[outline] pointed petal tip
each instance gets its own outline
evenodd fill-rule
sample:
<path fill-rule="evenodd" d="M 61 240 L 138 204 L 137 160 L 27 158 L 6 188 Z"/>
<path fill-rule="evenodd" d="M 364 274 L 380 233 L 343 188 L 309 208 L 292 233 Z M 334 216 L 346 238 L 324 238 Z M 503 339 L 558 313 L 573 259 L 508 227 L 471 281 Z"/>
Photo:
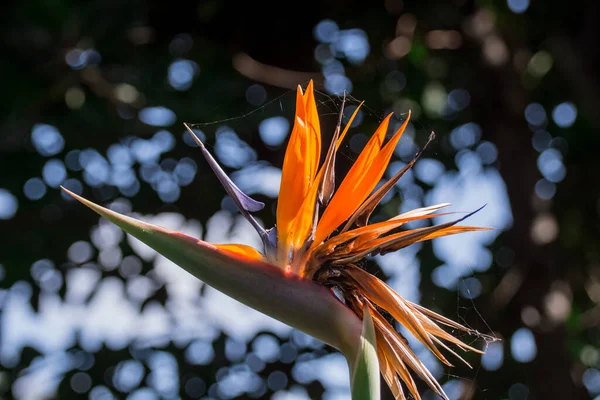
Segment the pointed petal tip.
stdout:
<path fill-rule="evenodd" d="M 203 143 L 193 131 L 193 130 L 187 122 L 184 122 L 183 124 L 194 140 L 198 145 L 199 147 L 204 148 L 204 144 Z"/>

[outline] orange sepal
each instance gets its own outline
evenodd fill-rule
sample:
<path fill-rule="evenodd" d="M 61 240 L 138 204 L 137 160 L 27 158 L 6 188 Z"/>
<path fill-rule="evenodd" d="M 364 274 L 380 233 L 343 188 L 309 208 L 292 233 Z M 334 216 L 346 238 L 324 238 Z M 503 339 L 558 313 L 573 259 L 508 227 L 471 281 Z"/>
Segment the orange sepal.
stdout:
<path fill-rule="evenodd" d="M 386 145 L 381 149 L 392 114 L 386 117 L 367 144 L 346 176 L 323 214 L 316 231 L 314 244 L 318 245 L 324 240 L 343 222 L 353 214 L 373 190 L 383 175 L 395 148 L 409 120 L 406 120 Z"/>
<path fill-rule="evenodd" d="M 241 244 L 213 244 L 216 248 L 225 252 L 232 253 L 243 258 L 247 260 L 260 261 L 265 261 L 264 255 L 257 250 L 250 246 Z"/>
<path fill-rule="evenodd" d="M 298 87 L 296 99 L 296 111 L 294 125 L 284 159 L 277 211 L 277 223 L 279 247 L 280 251 L 278 258 L 287 257 L 287 252 L 294 241 L 291 233 L 295 219 L 303 202 L 309 191 L 315 177 L 320 157 L 321 145 L 320 131 L 312 81 L 306 89 L 306 94 L 302 94 L 302 89 Z"/>

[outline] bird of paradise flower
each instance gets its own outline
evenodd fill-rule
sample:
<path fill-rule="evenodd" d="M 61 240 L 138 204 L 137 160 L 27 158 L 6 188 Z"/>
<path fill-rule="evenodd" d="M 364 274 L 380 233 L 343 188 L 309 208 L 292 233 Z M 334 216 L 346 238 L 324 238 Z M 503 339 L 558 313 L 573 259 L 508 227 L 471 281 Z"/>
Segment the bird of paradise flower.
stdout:
<path fill-rule="evenodd" d="M 414 243 L 454 234 L 488 229 L 479 227 L 455 225 L 473 213 L 451 222 L 409 230 L 398 230 L 406 223 L 450 214 L 437 212 L 450 204 L 440 204 L 413 210 L 381 222 L 369 224 L 370 215 L 386 194 L 415 163 L 421 153 L 376 190 L 411 115 L 385 144 L 391 113 L 383 120 L 337 189 L 335 185 L 335 165 L 336 153 L 360 108 L 356 109 L 342 131 L 342 111 L 324 161 L 321 165 L 321 132 L 312 80 L 304 92 L 300 86 L 297 90 L 295 120 L 284 160 L 276 217 L 276 227 L 265 230 L 251 214 L 264 208 L 264 204 L 247 196 L 230 180 L 188 124 L 184 124 L 218 178 L 241 212 L 258 232 L 263 244 L 263 252 L 242 244 L 211 244 L 119 214 L 95 204 L 63 188 L 69 194 L 208 284 L 242 302 L 311 335 L 340 350 L 347 358 L 351 372 L 352 394 L 354 399 L 379 399 L 379 370 L 396 399 L 406 399 L 405 389 L 416 399 L 421 398 L 411 371 L 415 373 L 441 398 L 448 399 L 442 387 L 409 346 L 405 338 L 395 330 L 381 312 L 387 312 L 446 365 L 452 365 L 439 348 L 445 350 L 469 366 L 464 359 L 449 347 L 447 342 L 464 351 L 482 352 L 445 331 L 442 326 L 481 337 L 483 335 L 402 297 L 381 280 L 358 267 L 356 263 L 367 256 L 392 252 Z"/>

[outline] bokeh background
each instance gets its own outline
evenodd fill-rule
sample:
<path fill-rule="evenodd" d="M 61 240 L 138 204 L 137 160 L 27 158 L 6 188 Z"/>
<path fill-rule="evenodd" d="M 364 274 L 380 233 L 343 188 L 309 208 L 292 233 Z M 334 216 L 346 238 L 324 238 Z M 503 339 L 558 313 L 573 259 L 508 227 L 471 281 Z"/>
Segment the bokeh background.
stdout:
<path fill-rule="evenodd" d="M 393 110 L 396 127 L 411 109 L 414 116 L 392 159 L 388 177 L 409 161 L 433 130 L 438 136 L 411 173 L 403 178 L 378 211 L 377 219 L 438 202 L 452 202 L 454 211 L 470 211 L 487 204 L 469 223 L 494 227 L 493 231 L 440 239 L 366 261 L 365 267 L 385 278 L 400 294 L 503 341 L 489 344 L 485 357 L 468 356 L 474 367 L 444 368 L 414 342 L 415 350 L 439 378 L 452 399 L 600 399 L 600 283 L 598 151 L 600 120 L 599 3 L 595 1 L 482 0 L 245 2 L 229 1 L 29 1 L 4 5 L 0 18 L 2 95 L 0 101 L 0 389 L 1 399 L 242 399 L 348 399 L 348 370 L 342 357 L 318 341 L 239 304 L 198 281 L 60 193 L 59 184 L 114 209 L 215 242 L 261 243 L 236 211 L 183 128 L 182 122 L 193 122 L 210 149 L 238 185 L 268 206 L 256 216 L 268 227 L 272 226 L 285 144 L 291 128 L 296 85 L 315 79 L 325 141 L 331 136 L 344 91 L 349 94 L 346 113 L 366 100 L 340 158 L 339 172 L 348 167 L 382 118 Z M 462 337 L 484 348 L 485 341 Z"/>

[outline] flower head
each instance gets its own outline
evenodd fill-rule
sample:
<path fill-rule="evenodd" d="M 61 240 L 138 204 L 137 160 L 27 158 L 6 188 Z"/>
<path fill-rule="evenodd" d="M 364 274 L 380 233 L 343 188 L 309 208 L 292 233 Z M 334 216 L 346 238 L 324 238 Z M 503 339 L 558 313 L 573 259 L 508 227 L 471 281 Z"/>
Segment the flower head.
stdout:
<path fill-rule="evenodd" d="M 442 204 L 416 209 L 381 222 L 369 224 L 369 217 L 380 201 L 417 160 L 420 152 L 402 169 L 376 190 L 396 147 L 410 119 L 410 113 L 397 131 L 386 141 L 391 114 L 386 117 L 372 136 L 339 186 L 335 189 L 335 164 L 336 154 L 360 107 L 355 110 L 342 131 L 341 127 L 343 107 L 338 124 L 324 159 L 321 164 L 322 138 L 312 80 L 305 91 L 298 87 L 296 98 L 296 110 L 293 128 L 284 159 L 275 228 L 266 231 L 250 213 L 260 210 L 264 205 L 244 194 L 226 175 L 190 127 L 185 126 L 199 145 L 204 156 L 241 212 L 258 231 L 264 246 L 263 253 L 245 245 L 215 245 L 221 250 L 236 253 L 248 259 L 264 261 L 285 271 L 290 277 L 312 281 L 337 293 L 340 301 L 359 318 L 363 320 L 365 310 L 369 312 L 374 324 L 380 371 L 397 399 L 405 399 L 405 389 L 416 399 L 420 398 L 411 370 L 415 373 L 436 393 L 443 398 L 448 399 L 441 386 L 410 348 L 407 343 L 382 314 L 384 310 L 403 326 L 444 363 L 452 365 L 440 349 L 444 350 L 466 363 L 458 354 L 448 347 L 449 342 L 464 351 L 482 352 L 464 343 L 444 330 L 442 326 L 472 334 L 476 332 L 421 306 L 404 299 L 384 282 L 358 267 L 356 263 L 367 256 L 392 252 L 417 242 L 459 233 L 487 229 L 478 227 L 456 225 L 471 214 L 448 223 L 409 230 L 400 230 L 407 222 L 432 218 L 449 214 L 437 212 L 450 204 Z"/>

